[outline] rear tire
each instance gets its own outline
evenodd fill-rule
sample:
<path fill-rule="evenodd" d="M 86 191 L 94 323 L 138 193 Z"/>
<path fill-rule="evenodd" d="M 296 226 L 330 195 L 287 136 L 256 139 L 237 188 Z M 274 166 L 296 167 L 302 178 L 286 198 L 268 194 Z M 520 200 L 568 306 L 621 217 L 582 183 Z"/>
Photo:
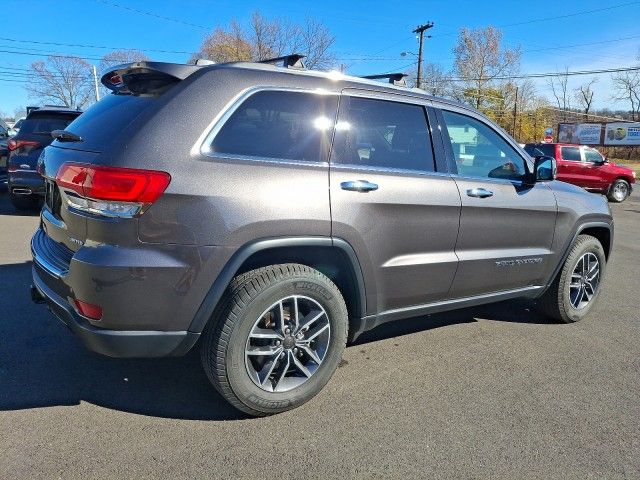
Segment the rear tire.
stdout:
<path fill-rule="evenodd" d="M 16 210 L 21 211 L 33 211 L 38 209 L 40 202 L 40 197 L 33 195 L 16 195 L 10 192 L 9 196 L 12 204 Z"/>
<path fill-rule="evenodd" d="M 538 301 L 538 308 L 544 313 L 555 320 L 565 323 L 571 323 L 579 321 L 588 314 L 599 294 L 601 281 L 605 272 L 606 259 L 603 247 L 597 239 L 588 235 L 579 235 L 576 240 L 561 270 L 549 288 Z"/>
<path fill-rule="evenodd" d="M 316 270 L 300 264 L 281 264 L 257 269 L 238 276 L 231 282 L 204 332 L 201 347 L 201 360 L 208 378 L 220 394 L 237 409 L 254 416 L 275 414 L 300 406 L 315 396 L 329 380 L 339 364 L 346 342 L 348 330 L 348 315 L 346 305 L 338 288 L 331 280 Z"/>
<path fill-rule="evenodd" d="M 607 196 L 610 201 L 616 203 L 621 203 L 629 196 L 630 192 L 630 185 L 626 180 L 622 179 L 618 179 L 614 181 L 609 189 Z"/>

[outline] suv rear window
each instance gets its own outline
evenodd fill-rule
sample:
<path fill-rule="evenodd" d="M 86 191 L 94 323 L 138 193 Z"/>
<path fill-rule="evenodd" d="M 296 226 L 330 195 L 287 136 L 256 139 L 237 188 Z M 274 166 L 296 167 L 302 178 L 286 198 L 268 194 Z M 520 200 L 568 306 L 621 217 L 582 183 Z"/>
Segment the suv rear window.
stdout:
<path fill-rule="evenodd" d="M 555 158 L 555 145 L 549 144 L 527 144 L 524 149 L 530 156 L 535 157 L 541 155 L 547 156 Z"/>
<path fill-rule="evenodd" d="M 337 108 L 338 97 L 334 95 L 325 95 L 303 92 L 273 91 L 261 91 L 252 95 L 235 110 L 217 133 L 211 146 L 211 152 L 223 155 L 316 162 L 327 162 L 332 129 Z"/>
<path fill-rule="evenodd" d="M 20 129 L 20 134 L 37 134 L 48 135 L 54 130 L 60 129 L 63 130 L 76 118 L 80 115 L 80 112 L 66 112 L 44 111 L 34 111 L 24 121 Z"/>
<path fill-rule="evenodd" d="M 577 147 L 561 147 L 561 155 L 563 160 L 580 162 L 581 160 L 580 149 Z"/>

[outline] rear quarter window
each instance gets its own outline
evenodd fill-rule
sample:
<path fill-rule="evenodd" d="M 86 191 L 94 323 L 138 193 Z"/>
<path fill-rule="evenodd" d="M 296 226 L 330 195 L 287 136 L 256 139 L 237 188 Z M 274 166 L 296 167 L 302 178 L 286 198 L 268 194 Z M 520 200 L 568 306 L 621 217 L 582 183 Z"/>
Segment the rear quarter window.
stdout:
<path fill-rule="evenodd" d="M 210 153 L 219 155 L 315 162 L 327 162 L 332 130 L 336 113 L 338 99 L 337 95 L 323 95 L 305 92 L 271 91 L 260 91 L 253 94 L 235 109 L 216 134 L 210 147 Z"/>
<path fill-rule="evenodd" d="M 154 104 L 156 97 L 109 94 L 90 108 L 68 125 L 67 130 L 78 135 L 83 138 L 82 149 L 99 152 L 103 151 L 113 140 L 120 133 L 130 124 L 147 108 Z M 56 146 L 71 148 L 72 144 L 55 141 Z"/>

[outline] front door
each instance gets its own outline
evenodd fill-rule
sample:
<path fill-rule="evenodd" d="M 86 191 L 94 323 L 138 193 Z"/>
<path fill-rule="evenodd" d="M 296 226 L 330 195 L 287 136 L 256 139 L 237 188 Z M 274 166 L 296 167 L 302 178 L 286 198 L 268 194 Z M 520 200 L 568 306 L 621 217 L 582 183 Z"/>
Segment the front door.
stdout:
<path fill-rule="evenodd" d="M 397 95 L 378 95 L 351 90 L 342 93 L 330 165 L 330 191 L 333 236 L 348 241 L 355 250 L 366 278 L 368 314 L 404 308 L 441 299 L 449 291 L 457 266 L 454 246 L 457 237 L 460 211 L 460 197 L 454 180 L 449 174 L 436 172 L 433 149 L 426 108 L 409 97 Z"/>
<path fill-rule="evenodd" d="M 453 106 L 451 110 L 442 109 L 442 117 L 446 126 L 443 130 L 444 142 L 457 170 L 455 178 L 462 200 L 462 208 L 459 233 L 455 251 L 460 262 L 449 296 L 453 298 L 463 298 L 483 294 L 518 289 L 542 284 L 550 261 L 556 214 L 555 196 L 545 183 L 528 185 L 523 182 L 524 176 L 528 169 L 524 156 L 500 133 L 479 117 L 462 111 L 455 111 Z"/>

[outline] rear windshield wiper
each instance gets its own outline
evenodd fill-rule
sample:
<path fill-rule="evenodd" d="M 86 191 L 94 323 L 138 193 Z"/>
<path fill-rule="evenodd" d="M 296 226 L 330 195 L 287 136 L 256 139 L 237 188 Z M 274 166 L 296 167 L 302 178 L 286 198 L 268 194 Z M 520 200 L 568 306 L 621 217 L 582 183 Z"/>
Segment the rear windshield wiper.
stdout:
<path fill-rule="evenodd" d="M 74 133 L 64 130 L 53 130 L 50 135 L 55 139 L 59 141 L 66 142 L 81 142 L 82 138 Z"/>

